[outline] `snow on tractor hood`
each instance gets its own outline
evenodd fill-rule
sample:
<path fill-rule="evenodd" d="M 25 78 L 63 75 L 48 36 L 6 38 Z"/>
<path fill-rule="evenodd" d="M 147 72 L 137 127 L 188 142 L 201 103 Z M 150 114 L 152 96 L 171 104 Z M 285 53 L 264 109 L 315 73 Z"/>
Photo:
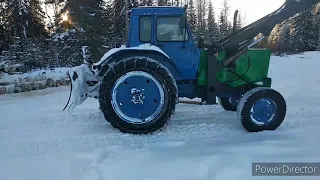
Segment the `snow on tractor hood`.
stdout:
<path fill-rule="evenodd" d="M 110 57 L 113 54 L 119 51 L 127 49 L 136 50 L 151 50 L 159 52 L 169 58 L 169 56 L 158 47 L 148 43 L 146 44 L 142 44 L 138 46 L 132 47 L 127 47 L 124 45 L 118 48 L 114 48 L 110 50 L 106 53 L 104 55 L 98 62 L 94 63 L 95 66 L 97 66 L 104 63 L 106 59 Z"/>

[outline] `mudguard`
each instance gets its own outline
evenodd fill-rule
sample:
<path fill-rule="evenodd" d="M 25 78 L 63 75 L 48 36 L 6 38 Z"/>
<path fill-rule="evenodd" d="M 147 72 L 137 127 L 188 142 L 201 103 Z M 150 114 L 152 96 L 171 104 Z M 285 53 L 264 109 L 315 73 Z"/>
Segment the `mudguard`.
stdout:
<path fill-rule="evenodd" d="M 158 52 L 163 55 L 170 59 L 168 55 L 162 51 L 159 47 L 149 44 L 141 44 L 141 45 L 134 47 L 127 47 L 124 45 L 118 48 L 114 48 L 110 50 L 106 53 L 104 55 L 99 61 L 93 64 L 95 66 L 99 66 L 103 65 L 108 62 L 108 59 L 117 53 L 121 51 L 128 50 L 145 51 L 145 50 L 154 51 Z"/>
<path fill-rule="evenodd" d="M 124 58 L 132 56 L 148 56 L 155 59 L 158 59 L 160 63 L 161 63 L 168 68 L 173 76 L 176 77 L 180 75 L 178 68 L 174 62 L 169 58 L 169 56 L 156 46 L 155 46 L 148 44 L 144 44 L 136 47 L 130 47 L 128 48 L 124 46 L 119 47 L 121 48 L 116 48 L 112 49 L 105 54 L 101 59 L 99 62 L 93 64 L 93 70 L 98 78 L 101 78 L 106 73 L 109 68 L 109 66 Z"/>

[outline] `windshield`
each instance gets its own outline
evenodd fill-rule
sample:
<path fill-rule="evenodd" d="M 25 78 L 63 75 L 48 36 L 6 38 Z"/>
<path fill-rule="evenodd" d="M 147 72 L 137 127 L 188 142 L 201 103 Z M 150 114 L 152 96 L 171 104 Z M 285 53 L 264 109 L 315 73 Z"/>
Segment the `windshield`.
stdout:
<path fill-rule="evenodd" d="M 178 17 L 161 17 L 157 18 L 157 40 L 160 41 L 181 41 L 188 40 L 188 37 L 189 39 L 187 32 L 185 35 L 186 30 L 183 24 L 185 23 L 180 16 L 176 16 Z"/>

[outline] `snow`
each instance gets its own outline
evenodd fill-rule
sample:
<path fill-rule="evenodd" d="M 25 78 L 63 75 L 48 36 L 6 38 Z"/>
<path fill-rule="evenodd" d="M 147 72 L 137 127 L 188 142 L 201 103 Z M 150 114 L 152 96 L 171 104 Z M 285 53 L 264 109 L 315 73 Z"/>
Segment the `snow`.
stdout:
<path fill-rule="evenodd" d="M 27 73 L 19 74 L 15 74 L 9 75 L 8 73 L 4 73 L 0 74 L 0 83 L 11 83 L 23 81 L 26 79 L 46 79 L 50 78 L 54 80 L 56 80 L 67 77 L 66 72 L 70 69 L 66 67 L 60 67 L 62 68 L 57 68 L 42 70 L 37 70 Z"/>
<path fill-rule="evenodd" d="M 148 43 L 145 43 L 147 44 L 143 44 L 135 47 L 127 47 L 124 45 L 122 45 L 122 46 L 118 48 L 114 48 L 110 50 L 106 53 L 105 52 L 104 56 L 97 62 L 93 64 L 97 66 L 104 63 L 106 59 L 110 57 L 113 54 L 119 51 L 126 49 L 143 50 L 153 50 L 159 52 L 169 58 L 170 57 L 159 48 L 156 46 L 152 45 Z"/>
<path fill-rule="evenodd" d="M 261 179 L 265 180 L 281 179 L 278 177 L 262 177 L 256 178 L 251 175 L 251 162 L 320 162 L 320 147 L 319 142 L 320 130 L 320 80 L 318 76 L 320 69 L 319 52 L 309 52 L 304 54 L 280 57 L 273 57 L 270 66 L 270 75 L 273 79 L 273 87 L 283 94 L 286 99 L 288 107 L 288 114 L 282 126 L 276 131 L 256 133 L 246 133 L 236 118 L 236 112 L 226 112 L 217 105 L 200 106 L 196 105 L 179 104 L 169 124 L 162 130 L 149 135 L 139 135 L 123 134 L 109 125 L 104 119 L 99 109 L 97 100 L 89 99 L 71 113 L 62 110 L 69 95 L 69 87 L 48 88 L 43 90 L 0 96 L 0 177 L 4 180 L 126 180 L 226 180 L 234 179 L 241 180 Z M 314 180 L 320 177 L 280 177 L 285 180 L 293 179 Z"/>
<path fill-rule="evenodd" d="M 59 13 L 65 8 L 67 4 L 67 0 L 65 0 L 63 1 L 58 3 L 56 7 L 57 14 L 58 13 Z"/>
<path fill-rule="evenodd" d="M 54 38 L 54 41 L 56 41 L 64 39 L 64 37 L 69 36 L 69 32 L 67 31 L 56 35 L 52 38 Z"/>

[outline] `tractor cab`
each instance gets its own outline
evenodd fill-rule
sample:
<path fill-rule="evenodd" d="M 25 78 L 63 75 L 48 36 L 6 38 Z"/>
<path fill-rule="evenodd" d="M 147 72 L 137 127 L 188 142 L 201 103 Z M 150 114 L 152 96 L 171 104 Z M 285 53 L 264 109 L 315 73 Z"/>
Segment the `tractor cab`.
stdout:
<path fill-rule="evenodd" d="M 130 24 L 128 28 L 128 38 L 126 46 L 129 47 L 135 47 L 144 44 L 150 44 L 158 47 L 178 66 L 181 79 L 195 79 L 199 57 L 199 51 L 195 43 L 189 26 L 188 25 L 186 15 L 185 8 L 181 7 L 163 6 L 158 7 L 143 7 L 133 8 L 130 13 Z"/>

